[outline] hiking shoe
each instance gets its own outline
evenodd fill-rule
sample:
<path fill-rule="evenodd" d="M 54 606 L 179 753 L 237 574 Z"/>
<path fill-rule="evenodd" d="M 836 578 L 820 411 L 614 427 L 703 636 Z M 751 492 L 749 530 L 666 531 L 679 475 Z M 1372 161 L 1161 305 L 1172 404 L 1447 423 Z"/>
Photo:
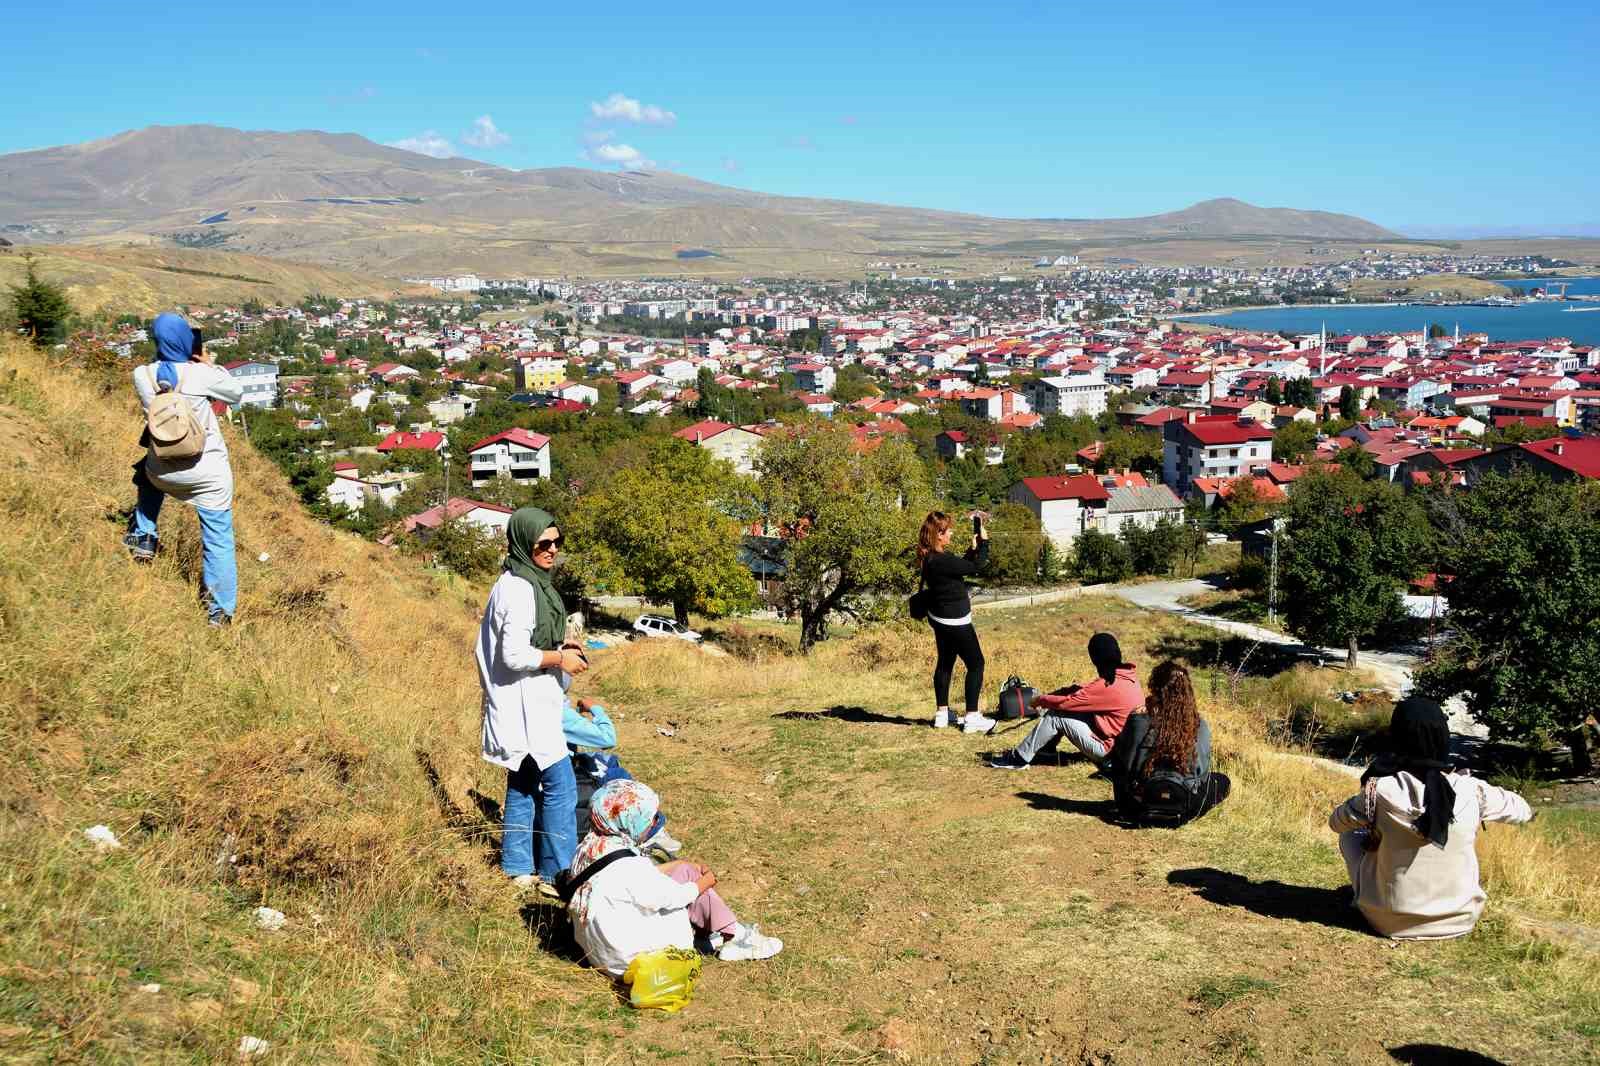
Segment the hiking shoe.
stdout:
<path fill-rule="evenodd" d="M 514 887 L 534 889 L 540 882 L 539 875 L 533 873 L 518 875 L 510 877 L 510 882 Z"/>
<path fill-rule="evenodd" d="M 133 561 L 137 563 L 151 563 L 155 557 L 158 549 L 158 540 L 155 535 L 147 534 L 139 534 L 130 530 L 125 534 L 122 543 L 129 551 Z"/>
<path fill-rule="evenodd" d="M 1012 749 L 991 757 L 988 761 L 987 765 L 992 768 L 1011 770 L 1024 770 L 1031 764 L 1023 759 Z"/>
<path fill-rule="evenodd" d="M 212 609 L 208 614 L 208 625 L 214 628 L 225 628 L 231 626 L 232 622 L 232 616 L 218 609 Z"/>
<path fill-rule="evenodd" d="M 757 925 L 745 925 L 741 923 L 736 928 L 734 937 L 722 945 L 717 952 L 718 958 L 724 961 L 750 961 L 770 958 L 781 952 L 783 945 L 780 939 L 761 934 Z"/>
<path fill-rule="evenodd" d="M 682 848 L 683 844 L 663 829 L 659 830 L 645 842 L 644 846 L 648 849 L 660 851 L 670 859 L 675 858 Z"/>
<path fill-rule="evenodd" d="M 948 727 L 949 723 L 949 714 L 948 710 L 938 710 L 935 715 L 932 724 L 933 728 L 938 729 L 942 729 Z"/>
<path fill-rule="evenodd" d="M 964 734 L 987 734 L 993 731 L 997 724 L 995 719 L 987 717 L 977 712 L 971 712 L 962 717 L 962 729 Z"/>

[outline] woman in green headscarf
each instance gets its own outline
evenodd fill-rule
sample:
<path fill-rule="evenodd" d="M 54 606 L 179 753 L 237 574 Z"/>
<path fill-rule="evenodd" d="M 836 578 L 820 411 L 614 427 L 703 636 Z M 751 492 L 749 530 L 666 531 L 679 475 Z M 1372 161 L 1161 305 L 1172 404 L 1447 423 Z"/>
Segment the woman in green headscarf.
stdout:
<path fill-rule="evenodd" d="M 563 674 L 575 676 L 588 668 L 581 650 L 566 643 L 566 609 L 550 578 L 563 541 L 555 517 L 535 507 L 516 510 L 507 525 L 507 553 L 502 573 L 490 593 L 475 653 L 483 690 L 483 759 L 508 770 L 507 796 L 503 809 L 502 870 L 520 884 L 534 885 L 551 895 L 556 874 L 570 864 L 577 843 L 575 831 L 576 783 L 562 727 Z"/>

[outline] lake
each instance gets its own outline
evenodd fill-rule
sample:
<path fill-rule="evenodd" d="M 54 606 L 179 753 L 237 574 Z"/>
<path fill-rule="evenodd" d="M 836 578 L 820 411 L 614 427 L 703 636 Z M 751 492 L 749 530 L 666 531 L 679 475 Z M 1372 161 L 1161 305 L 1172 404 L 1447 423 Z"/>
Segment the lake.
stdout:
<path fill-rule="evenodd" d="M 1569 303 L 1541 302 L 1513 307 L 1342 306 L 1308 306 L 1185 315 L 1180 318 L 1248 331 L 1315 333 L 1325 324 L 1329 334 L 1363 334 L 1420 330 L 1437 321 L 1453 332 L 1458 323 L 1462 333 L 1484 332 L 1493 340 L 1518 340 L 1566 337 L 1579 344 L 1600 345 L 1600 302 Z M 1600 277 L 1569 278 L 1569 295 L 1600 294 Z M 1548 279 L 1505 281 L 1506 286 L 1523 290 L 1548 284 Z"/>

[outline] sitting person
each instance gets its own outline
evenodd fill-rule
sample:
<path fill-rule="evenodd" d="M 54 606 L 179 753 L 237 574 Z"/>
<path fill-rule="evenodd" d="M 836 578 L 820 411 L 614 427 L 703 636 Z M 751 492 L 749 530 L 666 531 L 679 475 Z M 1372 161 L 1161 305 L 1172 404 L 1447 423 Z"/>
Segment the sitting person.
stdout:
<path fill-rule="evenodd" d="M 1099 678 L 1083 686 L 1075 685 L 1056 693 L 1038 696 L 1034 702 L 1045 710 L 1027 737 L 1015 748 L 992 757 L 987 765 L 1001 769 L 1024 770 L 1041 751 L 1055 747 L 1063 736 L 1096 764 L 1103 764 L 1129 715 L 1143 707 L 1144 698 L 1133 664 L 1123 662 L 1121 650 L 1116 638 L 1108 633 L 1097 633 L 1088 642 L 1088 654 Z"/>
<path fill-rule="evenodd" d="M 568 905 L 576 940 L 591 965 L 619 978 L 637 955 L 670 947 L 693 949 L 696 931 L 706 937 L 712 949 L 726 962 L 769 958 L 782 951 L 782 940 L 761 934 L 757 926 L 741 924 L 714 889 L 717 877 L 701 864 L 680 860 L 658 866 L 639 852 L 654 823 L 660 805 L 655 792 L 637 781 L 623 778 L 606 784 L 592 796 L 592 829 L 575 853 L 570 876 L 581 879 L 588 867 L 621 850 L 627 857 L 612 861 L 578 886 Z"/>
<path fill-rule="evenodd" d="M 571 756 L 577 785 L 576 825 L 578 840 L 584 836 L 590 824 L 590 800 L 597 789 L 613 780 L 632 779 L 632 775 L 609 750 L 618 744 L 615 727 L 603 705 L 581 697 L 575 707 L 569 699 L 563 703 L 563 729 Z M 681 843 L 665 831 L 666 815 L 658 812 L 653 830 L 645 835 L 644 844 L 646 850 L 659 850 L 672 859 L 681 848 Z"/>
<path fill-rule="evenodd" d="M 1200 717 L 1189 673 L 1181 663 L 1167 659 L 1152 671 L 1144 712 L 1131 715 L 1115 741 L 1107 763 L 1117 805 L 1122 814 L 1135 822 L 1180 825 L 1199 817 L 1229 795 L 1230 781 L 1224 774 L 1211 772 L 1211 737 L 1208 723 Z M 1175 776 L 1161 775 L 1150 790 L 1152 772 L 1171 771 Z"/>
<path fill-rule="evenodd" d="M 1463 936 L 1474 928 L 1487 898 L 1481 885 L 1474 844 L 1480 823 L 1495 821 L 1524 823 L 1534 816 L 1527 803 L 1516 794 L 1451 770 L 1447 764 L 1449 727 L 1439 703 L 1413 695 L 1396 704 L 1388 732 L 1390 752 L 1375 759 L 1362 776 L 1362 790 L 1331 812 L 1329 827 L 1337 833 L 1353 890 L 1353 901 L 1374 931 L 1394 939 L 1443 939 Z"/>

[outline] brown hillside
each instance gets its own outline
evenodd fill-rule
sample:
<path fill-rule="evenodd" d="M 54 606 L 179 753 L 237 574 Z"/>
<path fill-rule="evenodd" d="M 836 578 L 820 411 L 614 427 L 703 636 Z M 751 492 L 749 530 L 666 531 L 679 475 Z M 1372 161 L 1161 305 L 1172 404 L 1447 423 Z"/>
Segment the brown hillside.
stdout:
<path fill-rule="evenodd" d="M 1167 653 L 1192 660 L 1236 795 L 1210 817 L 1176 832 L 1132 832 L 1104 822 L 1109 787 L 1075 759 L 1011 775 L 981 768 L 974 756 L 1002 742 L 924 728 L 929 645 L 922 629 L 887 626 L 829 641 L 807 660 L 750 640 L 726 640 L 727 656 L 669 641 L 599 650 L 580 687 L 613 708 L 627 766 L 664 794 L 674 833 L 715 870 L 729 902 L 788 945 L 767 964 L 708 964 L 694 1002 L 678 1016 L 638 1015 L 573 958 L 558 913 L 515 894 L 490 864 L 502 774 L 478 760 L 478 688 L 469 653 L 484 593 L 307 518 L 281 476 L 232 430 L 242 593 L 237 625 L 213 632 L 196 604 L 197 539 L 192 515 L 176 505 L 163 518 L 164 556 L 149 569 L 131 566 L 119 545 L 137 419 L 124 374 L 79 371 L 0 339 L 0 642 L 0 770 L 0 1051 L 7 1063 L 233 1061 L 242 1036 L 269 1039 L 268 1062 L 639 1062 L 976 1063 L 1377 1062 L 1414 1043 L 1477 1051 L 1516 1064 L 1592 1061 L 1600 1049 L 1600 959 L 1585 946 L 1600 915 L 1591 838 L 1532 827 L 1491 827 L 1482 839 L 1491 910 L 1468 940 L 1393 946 L 1354 927 L 1333 890 L 1343 872 L 1322 821 L 1351 780 L 1266 745 L 1266 727 L 1344 678 L 1307 672 L 1211 688 L 1205 668 L 1219 652 L 1208 632 L 1101 597 L 983 616 L 990 669 L 1054 685 L 1084 674 L 1086 634 L 1110 626 L 1142 666 Z M 96 856 L 80 831 L 106 823 L 124 847 Z M 285 912 L 288 925 L 274 933 L 253 922 L 260 904 Z"/>

